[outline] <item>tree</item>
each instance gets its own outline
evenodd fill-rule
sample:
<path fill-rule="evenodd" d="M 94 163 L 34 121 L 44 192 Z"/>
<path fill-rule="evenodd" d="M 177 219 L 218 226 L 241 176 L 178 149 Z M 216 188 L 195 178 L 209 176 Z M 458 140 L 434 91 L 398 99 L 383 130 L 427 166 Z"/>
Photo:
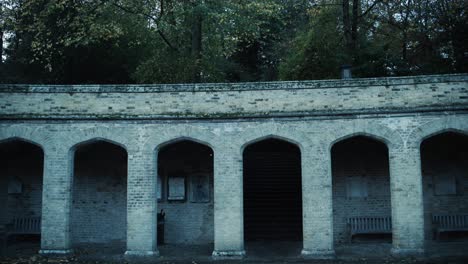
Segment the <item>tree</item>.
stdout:
<path fill-rule="evenodd" d="M 467 72 L 467 6 L 464 0 L 271 0 L 256 1 L 246 0 L 95 0 L 3 0 L 0 9 L 0 33 L 5 48 L 0 51 L 4 59 L 0 64 L 0 82 L 65 83 L 136 83 L 228 82 L 288 79 L 311 79 L 334 78 L 339 77 L 339 66 L 352 63 L 354 76 L 360 77 L 462 72 Z"/>

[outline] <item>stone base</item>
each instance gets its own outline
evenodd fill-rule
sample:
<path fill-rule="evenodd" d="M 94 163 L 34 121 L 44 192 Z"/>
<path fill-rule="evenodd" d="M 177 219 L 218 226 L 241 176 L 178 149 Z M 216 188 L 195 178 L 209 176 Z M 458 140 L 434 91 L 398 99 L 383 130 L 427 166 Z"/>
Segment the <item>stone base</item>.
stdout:
<path fill-rule="evenodd" d="M 415 248 L 411 249 L 393 248 L 391 250 L 391 254 L 397 257 L 424 257 L 425 253 L 424 249 Z"/>
<path fill-rule="evenodd" d="M 219 251 L 215 250 L 212 254 L 212 258 L 217 259 L 239 259 L 243 258 L 246 254 L 246 253 L 244 250 L 240 251 Z"/>
<path fill-rule="evenodd" d="M 39 254 L 44 255 L 68 255 L 73 253 L 73 250 L 71 249 L 65 249 L 61 250 L 55 249 L 41 249 L 40 251 L 39 249 Z"/>
<path fill-rule="evenodd" d="M 301 255 L 303 258 L 312 259 L 332 259 L 336 258 L 335 251 L 333 250 L 312 250 L 304 249 L 301 251 Z"/>
<path fill-rule="evenodd" d="M 131 257 L 129 258 L 137 257 L 135 258 L 144 257 L 158 257 L 159 255 L 159 251 L 126 251 L 125 253 L 125 257 Z"/>

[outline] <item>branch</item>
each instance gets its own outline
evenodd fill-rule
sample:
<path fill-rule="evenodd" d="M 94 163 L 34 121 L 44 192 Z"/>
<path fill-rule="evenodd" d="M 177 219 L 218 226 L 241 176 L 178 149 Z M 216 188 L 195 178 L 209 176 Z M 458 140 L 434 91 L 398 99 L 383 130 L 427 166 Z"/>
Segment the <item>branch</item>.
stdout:
<path fill-rule="evenodd" d="M 158 25 L 157 27 L 159 21 L 158 21 L 160 17 L 159 18 L 155 17 L 154 16 L 143 12 L 139 12 L 131 9 L 127 7 L 120 5 L 114 2 L 111 4 L 125 12 L 137 15 L 141 15 L 147 18 L 152 20 L 156 25 L 156 31 L 161 38 L 166 44 L 168 47 L 175 51 L 178 51 L 169 41 L 165 35 L 159 28 Z"/>
<path fill-rule="evenodd" d="M 370 6 L 369 6 L 365 12 L 358 16 L 358 18 L 361 18 L 368 14 L 376 5 L 382 1 L 383 0 L 377 0 Z"/>

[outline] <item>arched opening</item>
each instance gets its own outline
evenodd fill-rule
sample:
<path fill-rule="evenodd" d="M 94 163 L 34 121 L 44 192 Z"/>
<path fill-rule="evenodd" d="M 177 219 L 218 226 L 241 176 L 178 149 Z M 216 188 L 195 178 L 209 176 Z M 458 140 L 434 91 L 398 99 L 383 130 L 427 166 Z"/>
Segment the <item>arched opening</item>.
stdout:
<path fill-rule="evenodd" d="M 391 198 L 388 149 L 384 143 L 366 136 L 356 136 L 341 141 L 333 145 L 331 152 L 332 169 L 334 236 L 335 245 L 359 242 L 391 242 Z"/>
<path fill-rule="evenodd" d="M 184 139 L 164 146 L 158 151 L 158 188 L 157 192 L 158 200 L 158 210 L 163 210 L 165 214 L 165 219 L 164 234 L 158 233 L 158 237 L 164 236 L 164 246 L 159 247 L 161 254 L 170 254 L 169 251 L 165 252 L 165 250 L 175 244 L 180 249 L 183 244 L 188 245 L 186 250 L 197 250 L 197 254 L 210 255 L 213 249 L 214 233 L 213 168 L 213 150 L 206 145 L 189 140 Z"/>
<path fill-rule="evenodd" d="M 0 228 L 10 234 L 7 239 L 7 247 L 18 245 L 19 242 L 26 243 L 30 243 L 30 247 L 38 250 L 41 230 L 40 224 L 42 207 L 42 198 L 44 155 L 42 149 L 37 145 L 21 140 L 15 139 L 4 142 L 0 144 Z"/>
<path fill-rule="evenodd" d="M 89 250 L 90 244 L 101 251 L 105 248 L 108 250 L 121 252 L 125 250 L 127 219 L 127 153 L 125 149 L 117 145 L 102 140 L 98 140 L 81 144 L 75 148 L 73 159 L 73 195 L 71 215 L 71 240 L 74 247 L 77 248 L 83 247 Z"/>
<path fill-rule="evenodd" d="M 421 163 L 423 183 L 425 226 L 425 235 L 426 239 L 440 242 L 457 241 L 468 242 L 468 136 L 453 132 L 446 132 L 431 137 L 423 141 L 421 145 Z"/>
<path fill-rule="evenodd" d="M 244 237 L 249 251 L 249 245 L 256 245 L 255 241 L 267 242 L 291 241 L 302 242 L 302 204 L 301 169 L 301 153 L 299 147 L 283 140 L 270 138 L 248 145 L 243 152 L 243 174 L 244 214 Z M 293 246 L 301 249 L 302 244 Z"/>

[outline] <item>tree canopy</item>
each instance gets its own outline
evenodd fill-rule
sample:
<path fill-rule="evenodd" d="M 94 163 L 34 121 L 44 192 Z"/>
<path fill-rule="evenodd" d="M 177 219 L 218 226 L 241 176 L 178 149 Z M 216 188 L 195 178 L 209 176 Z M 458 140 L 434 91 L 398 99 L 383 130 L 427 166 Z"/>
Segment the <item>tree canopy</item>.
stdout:
<path fill-rule="evenodd" d="M 0 82 L 7 83 L 166 83 L 259 81 L 338 78 L 340 65 L 351 64 L 354 77 L 373 77 L 468 72 L 468 35 L 467 2 L 462 0 L 261 0 L 76 0 L 0 0 L 0 33 L 1 45 Z"/>

